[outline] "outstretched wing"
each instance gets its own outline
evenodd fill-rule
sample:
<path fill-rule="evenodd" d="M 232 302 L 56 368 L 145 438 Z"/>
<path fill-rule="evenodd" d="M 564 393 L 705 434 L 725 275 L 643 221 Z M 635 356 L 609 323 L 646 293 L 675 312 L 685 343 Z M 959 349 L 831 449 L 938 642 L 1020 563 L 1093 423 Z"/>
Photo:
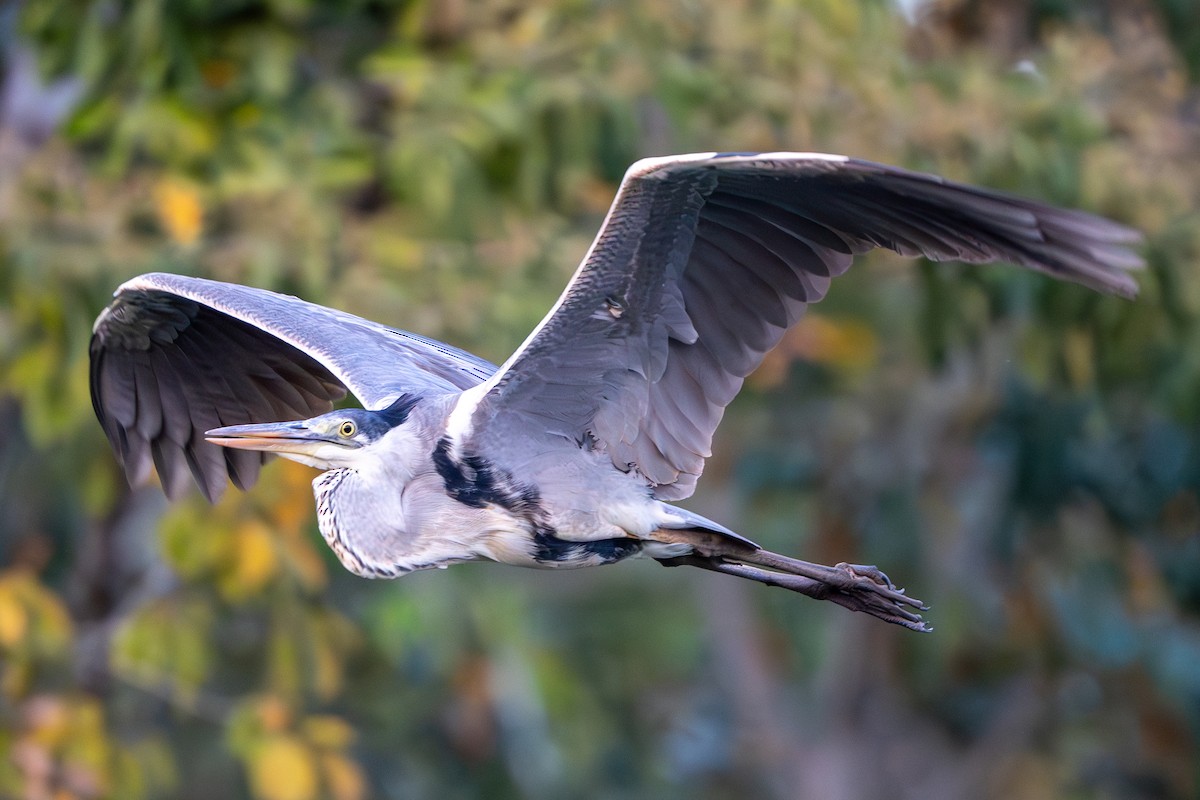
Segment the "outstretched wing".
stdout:
<path fill-rule="evenodd" d="M 629 169 L 596 240 L 556 306 L 494 377 L 465 395 L 451 425 L 465 445 L 492 454 L 527 439 L 526 458 L 564 441 L 608 452 L 617 467 L 639 471 L 664 501 L 690 496 L 708 454 L 714 429 L 745 378 L 811 303 L 823 299 L 831 279 L 847 269 L 854 255 L 879 246 L 911 256 L 970 262 L 1006 260 L 1109 293 L 1133 297 L 1137 286 L 1126 271 L 1143 263 L 1128 247 L 1141 237 L 1133 230 L 1101 218 L 866 161 L 821 154 L 775 153 L 767 154 L 702 154 L 643 160 Z"/>
<path fill-rule="evenodd" d="M 383 408 L 402 393 L 449 393 L 472 387 L 493 374 L 495 366 L 468 353 L 433 340 L 380 325 L 352 315 L 265 290 L 170 274 L 147 274 L 124 283 L 95 323 L 91 345 L 91 392 L 94 410 L 133 483 L 146 479 L 153 463 L 169 496 L 175 497 L 186 488 L 189 471 L 210 501 L 223 493 L 227 476 L 242 489 L 253 484 L 265 454 L 219 447 L 204 441 L 205 430 L 228 425 L 306 418 L 329 411 L 349 390 L 368 408 Z"/>

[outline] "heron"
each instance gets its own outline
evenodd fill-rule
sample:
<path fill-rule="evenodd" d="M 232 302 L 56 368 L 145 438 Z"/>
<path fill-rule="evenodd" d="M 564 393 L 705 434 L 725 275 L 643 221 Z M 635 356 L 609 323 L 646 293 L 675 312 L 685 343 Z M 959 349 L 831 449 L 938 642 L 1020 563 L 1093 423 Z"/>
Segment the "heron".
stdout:
<path fill-rule="evenodd" d="M 155 470 L 168 497 L 178 498 L 193 480 L 213 503 L 231 482 L 244 491 L 254 483 L 265 460 L 275 454 L 321 470 L 313 482 L 318 529 L 346 569 L 366 578 L 387 578 L 479 559 L 535 568 L 587 568 L 644 556 L 668 566 L 700 567 L 825 600 L 915 630 L 927 630 L 923 606 L 873 565 L 811 563 L 766 550 L 738 532 L 674 503 L 693 494 L 725 409 L 764 356 L 858 255 L 877 247 L 928 259 L 974 263 L 1006 261 L 1111 294 L 1134 298 L 1139 232 L 1105 218 L 842 155 L 780 152 L 692 154 L 642 159 L 628 169 L 594 241 L 555 305 L 500 367 L 454 346 L 272 291 L 180 275 L 151 273 L 123 283 L 95 322 L 90 348 L 90 389 L 95 412 L 131 483 L 141 483 Z M 349 393 L 362 407 L 338 407 Z"/>

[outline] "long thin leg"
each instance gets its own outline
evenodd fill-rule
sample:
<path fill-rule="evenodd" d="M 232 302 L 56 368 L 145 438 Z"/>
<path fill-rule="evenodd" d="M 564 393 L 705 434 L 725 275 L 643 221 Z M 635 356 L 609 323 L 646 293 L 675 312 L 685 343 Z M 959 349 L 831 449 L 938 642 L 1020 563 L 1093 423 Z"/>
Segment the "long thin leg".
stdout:
<path fill-rule="evenodd" d="M 819 600 L 829 600 L 850 610 L 863 612 L 888 622 L 921 632 L 928 632 L 932 630 L 919 614 L 909 610 L 905 605 L 922 610 L 927 607 L 895 589 L 880 591 L 851 580 L 851 586 L 838 586 L 802 575 L 773 572 L 744 564 L 726 561 L 720 558 L 692 555 L 659 561 L 666 566 L 688 565 L 745 578 L 768 585 L 788 589 Z M 876 586 L 870 579 L 863 575 L 863 581 Z"/>
<path fill-rule="evenodd" d="M 867 613 L 894 624 L 918 631 L 932 631 L 916 611 L 927 610 L 925 604 L 896 588 L 884 573 L 874 566 L 840 563 L 832 567 L 783 556 L 740 541 L 732 541 L 712 531 L 659 529 L 653 537 L 660 541 L 685 542 L 693 545 L 694 554 L 659 561 L 667 566 L 689 565 L 724 573 L 791 590 L 816 599 L 828 600 L 851 610 Z"/>

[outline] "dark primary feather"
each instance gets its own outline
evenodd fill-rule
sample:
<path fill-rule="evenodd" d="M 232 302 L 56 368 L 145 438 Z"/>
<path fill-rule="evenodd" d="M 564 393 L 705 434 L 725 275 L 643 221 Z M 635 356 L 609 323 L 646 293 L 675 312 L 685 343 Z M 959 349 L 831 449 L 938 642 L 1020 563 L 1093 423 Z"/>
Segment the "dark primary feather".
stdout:
<path fill-rule="evenodd" d="M 367 408 L 382 408 L 402 394 L 452 393 L 476 384 L 494 372 L 494 365 L 447 345 L 290 297 L 252 288 L 173 275 L 150 274 L 125 283 L 96 323 L 91 344 L 91 395 L 96 414 L 133 483 L 146 479 L 153 465 L 170 497 L 179 496 L 192 476 L 210 501 L 220 496 L 229 478 L 241 489 L 254 484 L 264 453 L 219 447 L 204 440 L 205 430 L 228 425 L 307 418 L 329 411 L 350 390 Z"/>
<path fill-rule="evenodd" d="M 690 496 L 709 452 L 713 431 L 745 378 L 810 304 L 824 298 L 831 279 L 848 269 L 853 256 L 878 246 L 936 260 L 1009 261 L 1108 293 L 1133 297 L 1137 286 L 1127 272 L 1143 263 L 1129 248 L 1141 238 L 1135 231 L 1102 218 L 870 162 L 810 154 L 688 155 L 640 162 L 631 168 L 596 240 L 558 305 L 507 364 L 472 415 L 473 447 L 496 456 L 514 447 L 515 433 L 538 438 L 523 447 L 529 453 L 580 442 L 608 452 L 617 468 L 639 470 L 665 501 Z"/>

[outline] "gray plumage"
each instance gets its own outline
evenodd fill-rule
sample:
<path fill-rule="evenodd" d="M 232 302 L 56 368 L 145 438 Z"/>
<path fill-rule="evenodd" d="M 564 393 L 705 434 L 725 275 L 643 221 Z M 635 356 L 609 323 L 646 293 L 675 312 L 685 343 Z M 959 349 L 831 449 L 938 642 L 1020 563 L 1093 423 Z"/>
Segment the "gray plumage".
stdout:
<path fill-rule="evenodd" d="M 382 408 L 404 392 L 451 393 L 476 385 L 496 370 L 489 362 L 434 340 L 390 328 L 345 313 L 272 292 L 208 280 L 159 273 L 141 276 L 124 285 L 96 321 L 91 347 L 91 391 L 94 408 L 132 483 L 144 481 L 153 463 L 169 496 L 178 497 L 187 487 L 189 470 L 206 496 L 213 502 L 221 496 L 229 478 L 242 490 L 253 486 L 262 457 L 259 453 L 222 448 L 204 441 L 204 431 L 229 424 L 308 417 L 328 411 L 350 391 L 367 408 Z"/>
<path fill-rule="evenodd" d="M 124 284 L 96 323 L 92 344 L 92 396 L 97 415 L 132 481 L 143 480 L 154 464 L 169 495 L 178 496 L 191 474 L 208 498 L 217 499 L 229 478 L 242 489 L 252 485 L 265 454 L 274 451 L 327 471 L 314 482 L 322 531 L 348 568 L 381 577 L 480 557 L 531 566 L 587 566 L 645 553 L 667 564 L 687 563 L 801 591 L 914 628 L 922 626 L 911 601 L 872 568 L 812 565 L 768 553 L 725 528 L 664 502 L 692 494 L 723 411 L 764 356 L 858 254 L 879 246 L 907 255 L 970 262 L 1006 260 L 1108 293 L 1134 297 L 1137 232 L 1104 219 L 865 161 L 815 154 L 703 154 L 644 160 L 631 167 L 592 247 L 552 311 L 502 368 L 435 341 L 272 292 L 176 275 L 148 274 Z M 348 390 L 366 410 L 329 413 Z M 356 428 L 353 438 L 337 433 L 344 422 Z"/>

